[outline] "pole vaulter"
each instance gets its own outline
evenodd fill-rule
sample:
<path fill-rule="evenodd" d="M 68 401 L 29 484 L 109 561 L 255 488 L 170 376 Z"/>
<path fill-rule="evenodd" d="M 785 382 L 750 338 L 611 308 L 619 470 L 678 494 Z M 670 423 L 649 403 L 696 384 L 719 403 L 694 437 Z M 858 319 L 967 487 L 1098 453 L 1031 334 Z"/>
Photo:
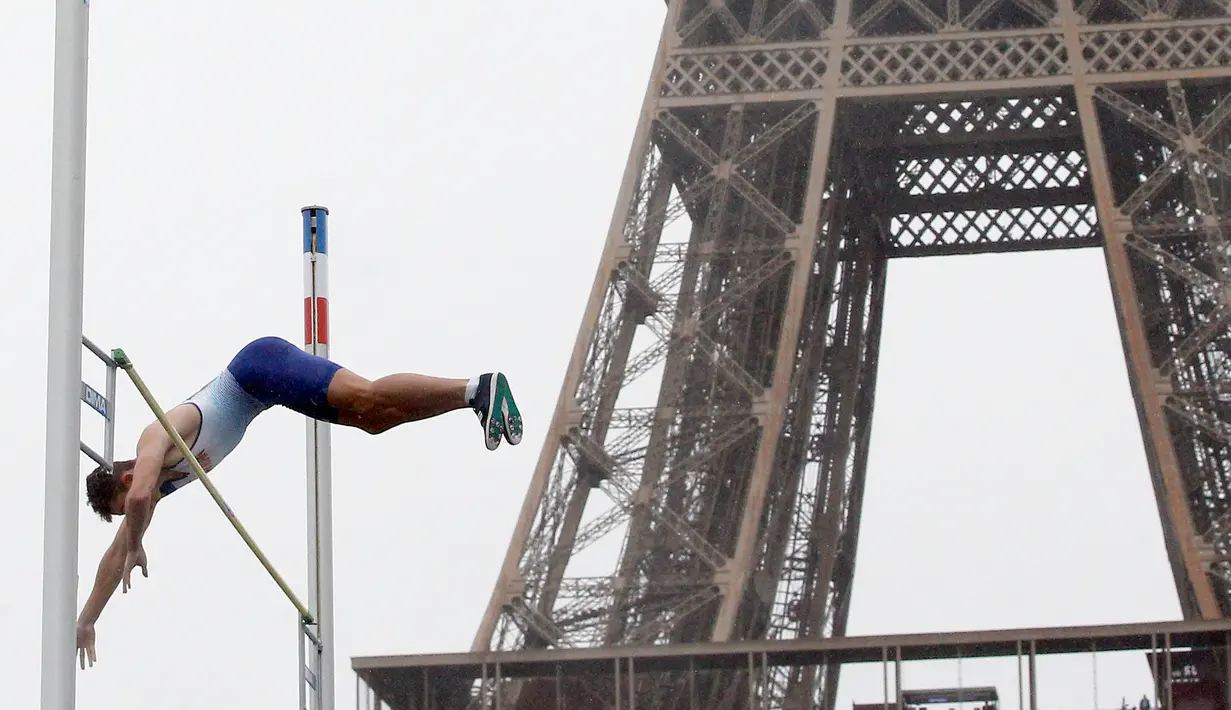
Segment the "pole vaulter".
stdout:
<path fill-rule="evenodd" d="M 371 381 L 327 358 L 327 303 L 317 281 L 317 292 L 306 302 L 311 311 L 304 350 L 277 336 L 260 337 L 244 345 L 223 369 L 192 396 L 164 412 L 123 349 L 112 350 L 111 361 L 126 373 L 156 418 L 137 438 L 135 458 L 99 464 L 85 479 L 87 504 L 105 522 L 122 517 L 112 542 L 100 560 L 93 587 L 76 621 L 76 643 L 81 667 L 97 662 L 95 624 L 117 587 L 129 592 L 135 568 L 148 578 L 148 560 L 142 544 L 155 508 L 177 491 L 198 479 L 296 610 L 300 619 L 302 661 L 304 637 L 316 651 L 307 668 L 316 697 L 332 686 L 332 647 L 331 521 L 328 512 L 328 425 L 337 424 L 380 435 L 401 425 L 468 408 L 478 417 L 486 449 L 494 452 L 503 441 L 515 446 L 522 440 L 523 422 L 505 374 L 495 371 L 460 380 L 400 372 Z M 308 605 L 300 600 L 244 528 L 208 475 L 240 444 L 253 419 L 277 405 L 309 418 L 309 552 L 313 577 Z M 316 274 L 320 276 L 321 254 L 327 253 L 327 231 L 323 229 L 324 208 L 304 208 L 305 227 L 311 234 Z M 318 700 L 318 710 L 328 709 L 333 700 Z"/>

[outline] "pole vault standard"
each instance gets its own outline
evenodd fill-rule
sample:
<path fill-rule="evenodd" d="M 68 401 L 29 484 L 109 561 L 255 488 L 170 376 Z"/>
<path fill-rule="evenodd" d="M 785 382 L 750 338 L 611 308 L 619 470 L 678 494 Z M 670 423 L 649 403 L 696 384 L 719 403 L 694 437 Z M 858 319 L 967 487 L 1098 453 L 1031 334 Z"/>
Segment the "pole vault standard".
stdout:
<path fill-rule="evenodd" d="M 41 701 L 42 710 L 72 710 L 75 705 L 75 632 L 78 550 L 78 499 L 81 396 L 85 191 L 89 0 L 57 0 L 55 18 L 49 296 L 43 587 L 42 600 Z"/>
<path fill-rule="evenodd" d="M 317 620 L 318 643 L 307 645 L 310 652 L 314 647 L 317 652 L 310 655 L 301 686 L 301 707 L 304 706 L 305 684 L 314 689 L 317 703 L 311 710 L 334 710 L 334 700 L 332 504 L 331 471 L 331 431 L 330 424 L 307 418 L 306 430 L 309 608 Z M 325 358 L 329 356 L 328 248 L 328 208 L 310 205 L 301 209 L 303 224 L 303 249 L 305 348 L 307 352 Z M 305 648 L 302 637 L 299 646 Z"/>

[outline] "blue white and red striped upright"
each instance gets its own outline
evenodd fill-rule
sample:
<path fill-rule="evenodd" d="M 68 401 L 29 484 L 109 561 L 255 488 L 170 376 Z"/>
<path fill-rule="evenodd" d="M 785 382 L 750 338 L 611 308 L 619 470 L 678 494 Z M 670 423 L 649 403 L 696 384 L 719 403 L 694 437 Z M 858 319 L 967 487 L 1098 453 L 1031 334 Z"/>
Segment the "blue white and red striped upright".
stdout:
<path fill-rule="evenodd" d="M 310 681 L 300 678 L 301 706 L 316 710 L 334 710 L 334 684 L 331 441 L 329 424 L 309 419 L 307 423 L 307 473 L 309 608 L 317 621 L 318 649 L 309 648 L 308 669 Z M 301 208 L 303 224 L 304 306 L 304 347 L 306 351 L 321 357 L 329 358 L 329 345 L 328 254 L 329 250 L 328 209 L 318 205 Z M 312 702 L 304 703 L 306 697 L 312 698 Z"/>
<path fill-rule="evenodd" d="M 304 320 L 305 328 L 304 343 L 309 351 L 322 357 L 328 357 L 329 332 L 328 281 L 328 209 L 323 207 L 311 206 L 301 209 L 303 221 L 304 309 Z"/>

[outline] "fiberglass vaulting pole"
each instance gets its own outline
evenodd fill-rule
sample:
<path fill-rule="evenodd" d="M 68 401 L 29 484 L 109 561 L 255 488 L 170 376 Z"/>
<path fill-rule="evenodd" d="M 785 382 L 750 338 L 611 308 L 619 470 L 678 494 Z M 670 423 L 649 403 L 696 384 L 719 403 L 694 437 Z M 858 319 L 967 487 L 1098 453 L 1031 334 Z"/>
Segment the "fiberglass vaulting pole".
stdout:
<path fill-rule="evenodd" d="M 55 25 L 49 295 L 43 593 L 42 602 L 41 710 L 72 710 L 75 705 L 75 630 L 78 553 L 78 502 L 82 349 L 88 40 L 88 0 L 57 0 Z"/>
<path fill-rule="evenodd" d="M 334 710 L 333 577 L 332 532 L 331 445 L 329 424 L 309 419 L 307 423 L 307 473 L 309 608 L 318 622 L 317 635 L 320 645 L 319 664 L 312 664 L 321 705 L 316 710 Z M 321 357 L 329 357 L 328 258 L 328 209 L 311 205 L 301 209 L 303 219 L 305 350 Z"/>

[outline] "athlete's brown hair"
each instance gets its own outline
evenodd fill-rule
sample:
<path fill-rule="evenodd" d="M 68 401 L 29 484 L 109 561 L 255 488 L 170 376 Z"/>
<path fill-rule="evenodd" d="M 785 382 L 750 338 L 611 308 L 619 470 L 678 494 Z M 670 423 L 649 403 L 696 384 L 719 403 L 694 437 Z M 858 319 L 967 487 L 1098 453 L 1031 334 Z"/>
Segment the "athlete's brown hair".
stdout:
<path fill-rule="evenodd" d="M 120 488 L 119 475 L 131 470 L 135 464 L 135 460 L 115 461 L 111 471 L 100 465 L 93 470 L 86 478 L 85 485 L 88 504 L 93 511 L 105 522 L 111 522 L 112 518 L 110 506 Z"/>

